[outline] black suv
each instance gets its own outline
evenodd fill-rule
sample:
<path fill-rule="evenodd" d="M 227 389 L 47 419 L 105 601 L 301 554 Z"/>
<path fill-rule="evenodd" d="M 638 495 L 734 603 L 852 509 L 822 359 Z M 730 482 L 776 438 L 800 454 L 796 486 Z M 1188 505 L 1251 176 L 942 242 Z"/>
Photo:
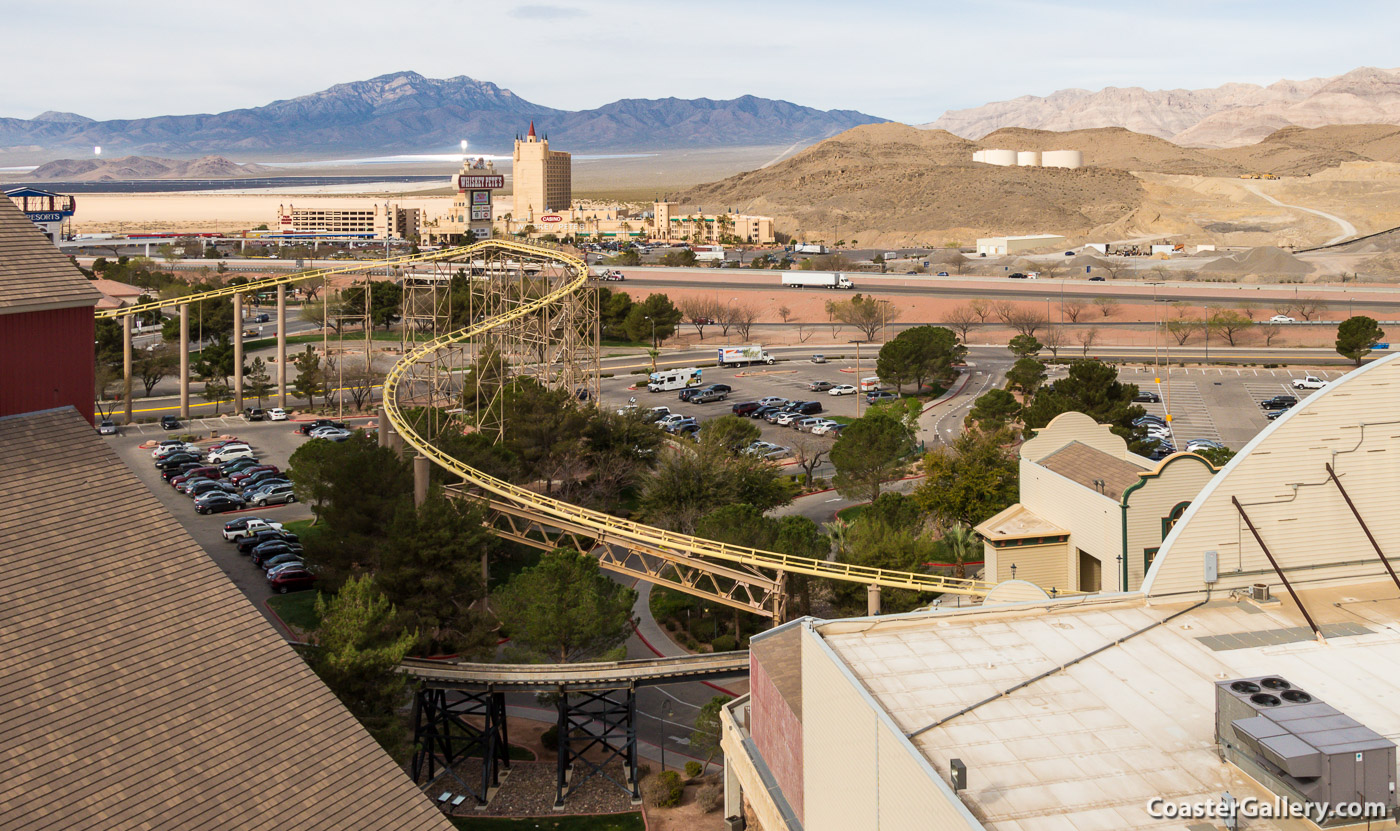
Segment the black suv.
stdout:
<path fill-rule="evenodd" d="M 164 415 L 160 421 L 160 426 L 165 430 L 173 430 L 180 429 L 182 425 L 178 418 L 173 415 Z"/>
<path fill-rule="evenodd" d="M 748 402 L 742 402 L 734 404 L 731 409 L 734 415 L 742 417 L 748 417 L 762 406 L 756 401 L 750 401 Z"/>
<path fill-rule="evenodd" d="M 335 421 L 330 419 L 319 419 L 300 425 L 296 430 L 304 435 L 308 435 L 312 431 L 320 427 L 327 426 L 331 426 L 345 429 L 346 425 L 342 422 Z"/>
<path fill-rule="evenodd" d="M 240 554 L 249 554 L 257 546 L 263 543 L 276 540 L 291 543 L 299 543 L 299 538 L 295 533 L 273 529 L 265 529 L 254 534 L 240 538 L 237 542 L 237 548 Z"/>
<path fill-rule="evenodd" d="M 1295 396 L 1289 395 L 1277 395 L 1260 403 L 1261 408 L 1267 410 L 1287 409 L 1297 404 L 1298 400 Z"/>
<path fill-rule="evenodd" d="M 794 403 L 783 409 L 788 412 L 794 412 L 809 416 L 823 412 L 823 408 L 821 403 L 817 401 L 805 401 Z"/>

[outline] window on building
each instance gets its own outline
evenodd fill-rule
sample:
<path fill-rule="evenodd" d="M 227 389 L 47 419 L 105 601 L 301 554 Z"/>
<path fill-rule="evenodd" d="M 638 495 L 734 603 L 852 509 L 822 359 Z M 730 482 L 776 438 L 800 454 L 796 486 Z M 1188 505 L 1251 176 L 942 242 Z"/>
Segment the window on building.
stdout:
<path fill-rule="evenodd" d="M 1174 507 L 1170 513 L 1162 519 L 1162 538 L 1165 539 L 1176 523 L 1184 514 L 1191 504 L 1189 501 L 1180 503 Z"/>
<path fill-rule="evenodd" d="M 1144 548 L 1144 574 L 1151 568 L 1160 547 Z"/>

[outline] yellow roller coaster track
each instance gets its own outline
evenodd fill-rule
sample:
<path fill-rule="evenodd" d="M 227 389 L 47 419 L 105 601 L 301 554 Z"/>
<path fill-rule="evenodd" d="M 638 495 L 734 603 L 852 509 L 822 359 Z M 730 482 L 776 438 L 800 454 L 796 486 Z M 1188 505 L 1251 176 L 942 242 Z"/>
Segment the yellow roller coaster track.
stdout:
<path fill-rule="evenodd" d="M 463 479 L 465 485 L 489 496 L 493 503 L 513 508 L 512 512 L 532 517 L 539 526 L 565 528 L 588 534 L 600 549 L 618 545 L 631 552 L 713 563 L 724 562 L 783 575 L 795 574 L 897 589 L 984 597 L 995 585 L 987 582 L 825 561 L 716 542 L 643 524 L 564 502 L 488 475 L 442 452 L 416 431 L 405 416 L 398 400 L 400 387 L 415 363 L 433 358 L 436 353 L 541 310 L 586 287 L 589 269 L 584 261 L 560 249 L 495 239 L 469 245 L 344 267 L 291 274 L 147 304 L 99 312 L 98 318 L 115 318 L 332 275 L 358 273 L 383 267 L 450 259 L 502 249 L 535 258 L 547 258 L 572 270 L 573 278 L 550 293 L 513 307 L 509 312 L 428 341 L 402 357 L 389 372 L 384 383 L 383 403 L 390 425 L 405 442 L 439 466 Z M 774 615 L 774 611 L 749 604 L 740 607 L 761 615 Z"/>

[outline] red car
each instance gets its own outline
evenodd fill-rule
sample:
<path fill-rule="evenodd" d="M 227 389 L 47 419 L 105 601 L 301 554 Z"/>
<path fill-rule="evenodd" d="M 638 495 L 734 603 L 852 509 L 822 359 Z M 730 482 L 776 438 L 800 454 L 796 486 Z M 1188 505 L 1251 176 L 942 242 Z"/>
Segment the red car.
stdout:
<path fill-rule="evenodd" d="M 276 473 L 280 473 L 278 466 L 270 465 L 263 465 L 251 466 L 231 475 L 229 478 L 230 482 L 237 485 L 259 473 L 267 472 Z"/>
<path fill-rule="evenodd" d="M 316 578 L 307 570 L 303 568 L 290 568 L 283 570 L 269 573 L 267 577 L 270 588 L 279 593 L 284 594 L 290 591 L 298 591 L 312 588 Z"/>
<path fill-rule="evenodd" d="M 216 480 L 221 478 L 221 473 L 217 468 L 209 466 L 195 467 L 187 471 L 170 479 L 170 484 L 177 488 L 190 479 L 200 477 L 204 477 Z"/>

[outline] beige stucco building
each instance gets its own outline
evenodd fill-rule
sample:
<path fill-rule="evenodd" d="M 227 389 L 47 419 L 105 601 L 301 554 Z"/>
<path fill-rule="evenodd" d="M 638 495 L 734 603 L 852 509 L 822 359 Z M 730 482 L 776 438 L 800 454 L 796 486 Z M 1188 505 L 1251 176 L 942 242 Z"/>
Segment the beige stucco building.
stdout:
<path fill-rule="evenodd" d="M 1000 256 L 1053 248 L 1063 248 L 1067 241 L 1064 236 L 1051 234 L 1010 236 L 976 239 L 976 247 L 978 255 Z"/>
<path fill-rule="evenodd" d="M 526 137 L 514 140 L 512 173 L 513 191 L 512 218 L 519 221 L 532 222 L 538 217 L 570 208 L 572 200 L 571 169 L 571 153 L 550 150 L 548 139 L 537 137 L 533 120 Z"/>
<path fill-rule="evenodd" d="M 688 241 L 712 244 L 731 238 L 743 243 L 771 244 L 775 241 L 772 217 L 743 215 L 733 212 L 718 214 L 691 213 L 682 215 L 677 213 L 678 204 L 669 202 L 658 202 L 653 204 L 653 223 L 651 234 L 653 239 L 671 241 Z"/>
<path fill-rule="evenodd" d="M 1203 457 L 1180 452 L 1157 462 L 1130 452 L 1124 439 L 1082 413 L 1070 412 L 1057 417 L 1019 448 L 1020 501 L 977 526 L 985 544 L 985 579 L 994 582 L 1015 579 L 1030 581 L 1050 592 L 1124 591 L 1138 588 L 1169 531 L 1216 470 Z"/>
<path fill-rule="evenodd" d="M 309 233 L 366 235 L 376 239 L 410 239 L 418 237 L 421 214 L 420 209 L 404 207 L 396 203 L 387 202 L 381 204 L 335 207 L 297 208 L 294 204 L 279 205 L 276 223 L 270 226 L 281 233 Z"/>
<path fill-rule="evenodd" d="M 1335 798 L 1357 801 L 1363 781 L 1383 816 L 1329 820 L 1328 827 L 1393 828 L 1397 793 L 1393 737 L 1400 736 L 1400 665 L 1395 660 L 1400 618 L 1400 582 L 1387 559 L 1400 551 L 1400 519 L 1392 509 L 1400 450 L 1393 400 L 1400 385 L 1400 356 L 1391 356 L 1334 381 L 1271 424 L 1206 482 L 1174 523 L 1137 590 L 1069 596 L 835 621 L 801 618 L 751 639 L 751 693 L 728 704 L 720 719 L 726 769 L 725 811 L 767 831 L 865 831 L 1221 828 L 1220 814 L 1163 815 L 1163 805 L 1219 810 L 1224 804 L 1302 807 L 1290 785 L 1318 785 L 1317 768 L 1296 775 L 1269 760 L 1326 762 L 1346 775 Z M 1221 686 L 1248 677 L 1293 693 L 1263 699 L 1255 712 L 1324 703 L 1330 712 L 1316 712 L 1371 744 L 1335 752 L 1294 731 L 1288 759 L 1240 739 L 1248 718 L 1220 717 Z M 1092 425 L 1070 421 L 1049 426 L 1036 440 L 1053 433 L 1145 471 L 1139 477 L 1205 468 L 1182 453 L 1149 470 L 1126 457 Z M 1238 825 L 1253 831 L 1314 831 L 1319 825 L 1297 815 L 1254 813 Z M 1060 482 L 1069 511 L 1110 513 L 1069 494 L 1082 483 Z M 1030 449 L 1022 459 L 1037 464 L 1070 446 L 1052 441 Z M 1176 496 L 1165 492 L 1143 515 L 1162 525 Z M 1055 520 L 1069 537 L 1088 533 L 1063 513 Z M 1149 480 L 1127 496 L 1130 509 L 1154 486 Z"/>

